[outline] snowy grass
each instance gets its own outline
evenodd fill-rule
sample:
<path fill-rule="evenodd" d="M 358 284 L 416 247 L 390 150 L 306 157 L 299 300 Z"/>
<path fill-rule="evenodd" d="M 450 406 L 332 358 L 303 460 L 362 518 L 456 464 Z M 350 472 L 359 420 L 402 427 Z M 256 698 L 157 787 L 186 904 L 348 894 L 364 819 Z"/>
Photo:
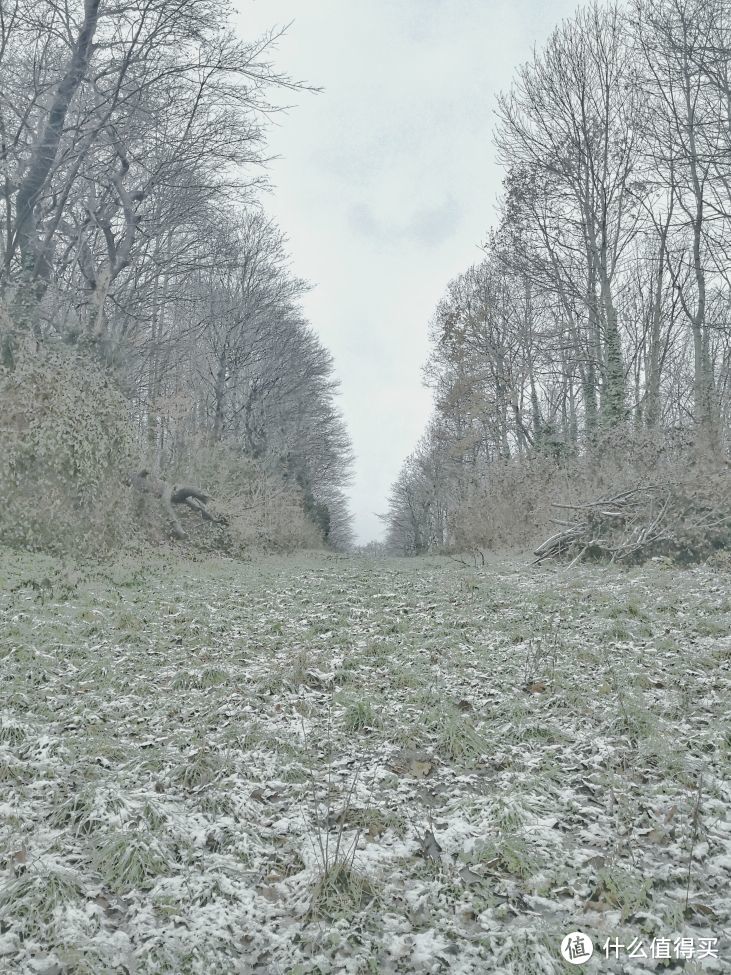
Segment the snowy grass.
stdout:
<path fill-rule="evenodd" d="M 215 560 L 187 563 L 125 561 L 106 568 L 70 569 L 50 559 L 5 553 L 0 559 L 0 973 L 121 973 L 273 973 L 558 973 L 570 971 L 557 952 L 563 934 L 584 929 L 600 945 L 608 938 L 718 937 L 721 960 L 685 963 L 685 971 L 731 971 L 731 724 L 731 604 L 728 575 L 709 567 L 677 572 L 660 564 L 630 571 L 582 566 L 566 572 L 503 559 L 475 571 L 446 560 L 368 561 L 319 554 L 247 564 Z M 593 960 L 589 971 L 642 972 L 656 962 Z"/>

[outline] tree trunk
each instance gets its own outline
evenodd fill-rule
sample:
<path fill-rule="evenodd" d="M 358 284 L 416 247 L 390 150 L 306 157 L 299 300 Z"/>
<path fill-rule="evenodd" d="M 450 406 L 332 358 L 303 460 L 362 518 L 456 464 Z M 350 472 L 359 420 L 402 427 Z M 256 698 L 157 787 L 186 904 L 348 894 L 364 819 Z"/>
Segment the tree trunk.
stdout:
<path fill-rule="evenodd" d="M 215 408 L 213 432 L 213 439 L 214 443 L 220 443 L 223 438 L 225 419 L 225 404 L 227 389 L 227 365 L 226 354 L 225 349 L 220 353 L 214 388 Z"/>
<path fill-rule="evenodd" d="M 72 100 L 88 68 L 101 0 L 85 0 L 83 21 L 68 66 L 55 91 L 42 132 L 16 194 L 15 243 L 20 250 L 22 269 L 21 277 L 11 308 L 11 314 L 16 327 L 26 329 L 35 324 L 35 315 L 50 275 L 46 247 L 41 247 L 36 235 L 35 207 L 52 170 L 64 128 L 64 123 Z"/>

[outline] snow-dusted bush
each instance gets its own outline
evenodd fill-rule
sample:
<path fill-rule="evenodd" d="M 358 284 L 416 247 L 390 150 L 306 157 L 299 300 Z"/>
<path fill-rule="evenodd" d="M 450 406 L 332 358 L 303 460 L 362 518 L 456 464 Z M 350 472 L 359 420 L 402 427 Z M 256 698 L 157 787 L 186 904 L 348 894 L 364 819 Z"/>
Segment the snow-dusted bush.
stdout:
<path fill-rule="evenodd" d="M 197 484 L 211 496 L 209 511 L 220 520 L 218 525 L 203 521 L 193 512 L 180 512 L 180 519 L 192 543 L 205 549 L 223 551 L 235 556 L 260 548 L 287 551 L 304 548 L 322 547 L 323 538 L 319 527 L 309 515 L 302 490 L 294 481 L 287 480 L 278 472 L 225 444 L 208 444 L 201 442 L 188 445 L 165 476 L 171 482 L 176 480 Z"/>
<path fill-rule="evenodd" d="M 663 516 L 665 532 L 658 536 L 657 544 L 638 556 L 666 555 L 681 561 L 699 561 L 719 549 L 731 546 L 731 472 L 721 463 L 699 454 L 688 441 L 673 432 L 655 435 L 619 427 L 579 453 L 559 455 L 540 452 L 493 463 L 484 478 L 452 516 L 452 544 L 456 549 L 516 547 L 533 547 L 560 529 L 556 523 L 573 518 L 574 507 L 602 498 L 610 498 L 638 488 L 651 488 L 658 508 L 667 505 Z M 624 528 L 618 517 L 617 530 Z"/>
<path fill-rule="evenodd" d="M 129 532 L 129 491 L 123 483 L 134 453 L 126 403 L 109 374 L 92 360 L 59 348 L 21 351 L 12 369 L 0 369 L 0 540 L 7 545 L 64 554 L 100 554 L 118 545 Z"/>

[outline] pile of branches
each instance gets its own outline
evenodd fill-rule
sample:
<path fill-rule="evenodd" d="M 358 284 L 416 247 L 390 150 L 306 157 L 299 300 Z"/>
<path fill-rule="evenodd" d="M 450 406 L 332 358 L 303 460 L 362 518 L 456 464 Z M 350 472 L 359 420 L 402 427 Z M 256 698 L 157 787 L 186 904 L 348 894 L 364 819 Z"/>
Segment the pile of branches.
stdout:
<path fill-rule="evenodd" d="M 570 560 L 571 565 L 583 559 L 614 562 L 640 563 L 652 558 L 667 558 L 678 563 L 700 562 L 722 549 L 731 549 L 731 502 L 729 470 L 683 478 L 673 485 L 650 484 L 629 489 L 617 494 L 579 503 L 553 503 L 562 515 L 552 520 L 560 527 L 534 551 L 536 564 L 551 559 Z"/>

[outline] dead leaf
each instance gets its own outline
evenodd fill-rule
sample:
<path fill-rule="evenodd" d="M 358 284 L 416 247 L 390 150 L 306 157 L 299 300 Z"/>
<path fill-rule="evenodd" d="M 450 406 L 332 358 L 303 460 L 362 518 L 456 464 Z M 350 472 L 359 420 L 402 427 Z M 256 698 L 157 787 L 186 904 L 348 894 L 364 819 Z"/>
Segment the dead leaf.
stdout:
<path fill-rule="evenodd" d="M 257 887 L 257 893 L 272 903 L 280 901 L 282 898 L 282 893 L 273 887 L 268 885 Z"/>
<path fill-rule="evenodd" d="M 409 766 L 409 770 L 412 776 L 417 779 L 422 779 L 428 776 L 432 771 L 434 767 L 432 763 L 427 761 L 412 760 Z"/>
<path fill-rule="evenodd" d="M 459 875 L 464 882 L 468 884 L 474 884 L 484 882 L 484 877 L 472 870 L 469 866 L 466 865 L 459 870 Z"/>
<path fill-rule="evenodd" d="M 442 849 L 432 831 L 428 830 L 420 840 L 421 848 L 421 852 L 425 859 L 429 859 L 440 862 Z"/>
<path fill-rule="evenodd" d="M 280 794 L 275 790 L 265 787 L 256 787 L 250 794 L 250 798 L 261 803 L 270 803 L 275 801 L 280 798 Z"/>
<path fill-rule="evenodd" d="M 584 910 L 589 911 L 593 911 L 599 913 L 604 913 L 611 910 L 612 906 L 605 901 L 599 900 L 587 900 L 584 905 Z"/>
<path fill-rule="evenodd" d="M 44 967 L 38 967 L 38 963 L 36 963 L 35 970 L 39 975 L 62 975 L 63 971 L 62 966 L 55 962 L 50 962 Z"/>
<path fill-rule="evenodd" d="M 671 839 L 665 831 L 657 828 L 651 828 L 645 835 L 644 833 L 646 839 L 653 843 L 660 844 L 667 844 Z"/>
<path fill-rule="evenodd" d="M 489 871 L 499 871 L 501 863 L 500 857 L 494 857 L 484 862 L 485 869 Z"/>
<path fill-rule="evenodd" d="M 691 901 L 688 906 L 690 910 L 707 917 L 717 920 L 719 915 L 709 906 L 705 904 Z"/>

